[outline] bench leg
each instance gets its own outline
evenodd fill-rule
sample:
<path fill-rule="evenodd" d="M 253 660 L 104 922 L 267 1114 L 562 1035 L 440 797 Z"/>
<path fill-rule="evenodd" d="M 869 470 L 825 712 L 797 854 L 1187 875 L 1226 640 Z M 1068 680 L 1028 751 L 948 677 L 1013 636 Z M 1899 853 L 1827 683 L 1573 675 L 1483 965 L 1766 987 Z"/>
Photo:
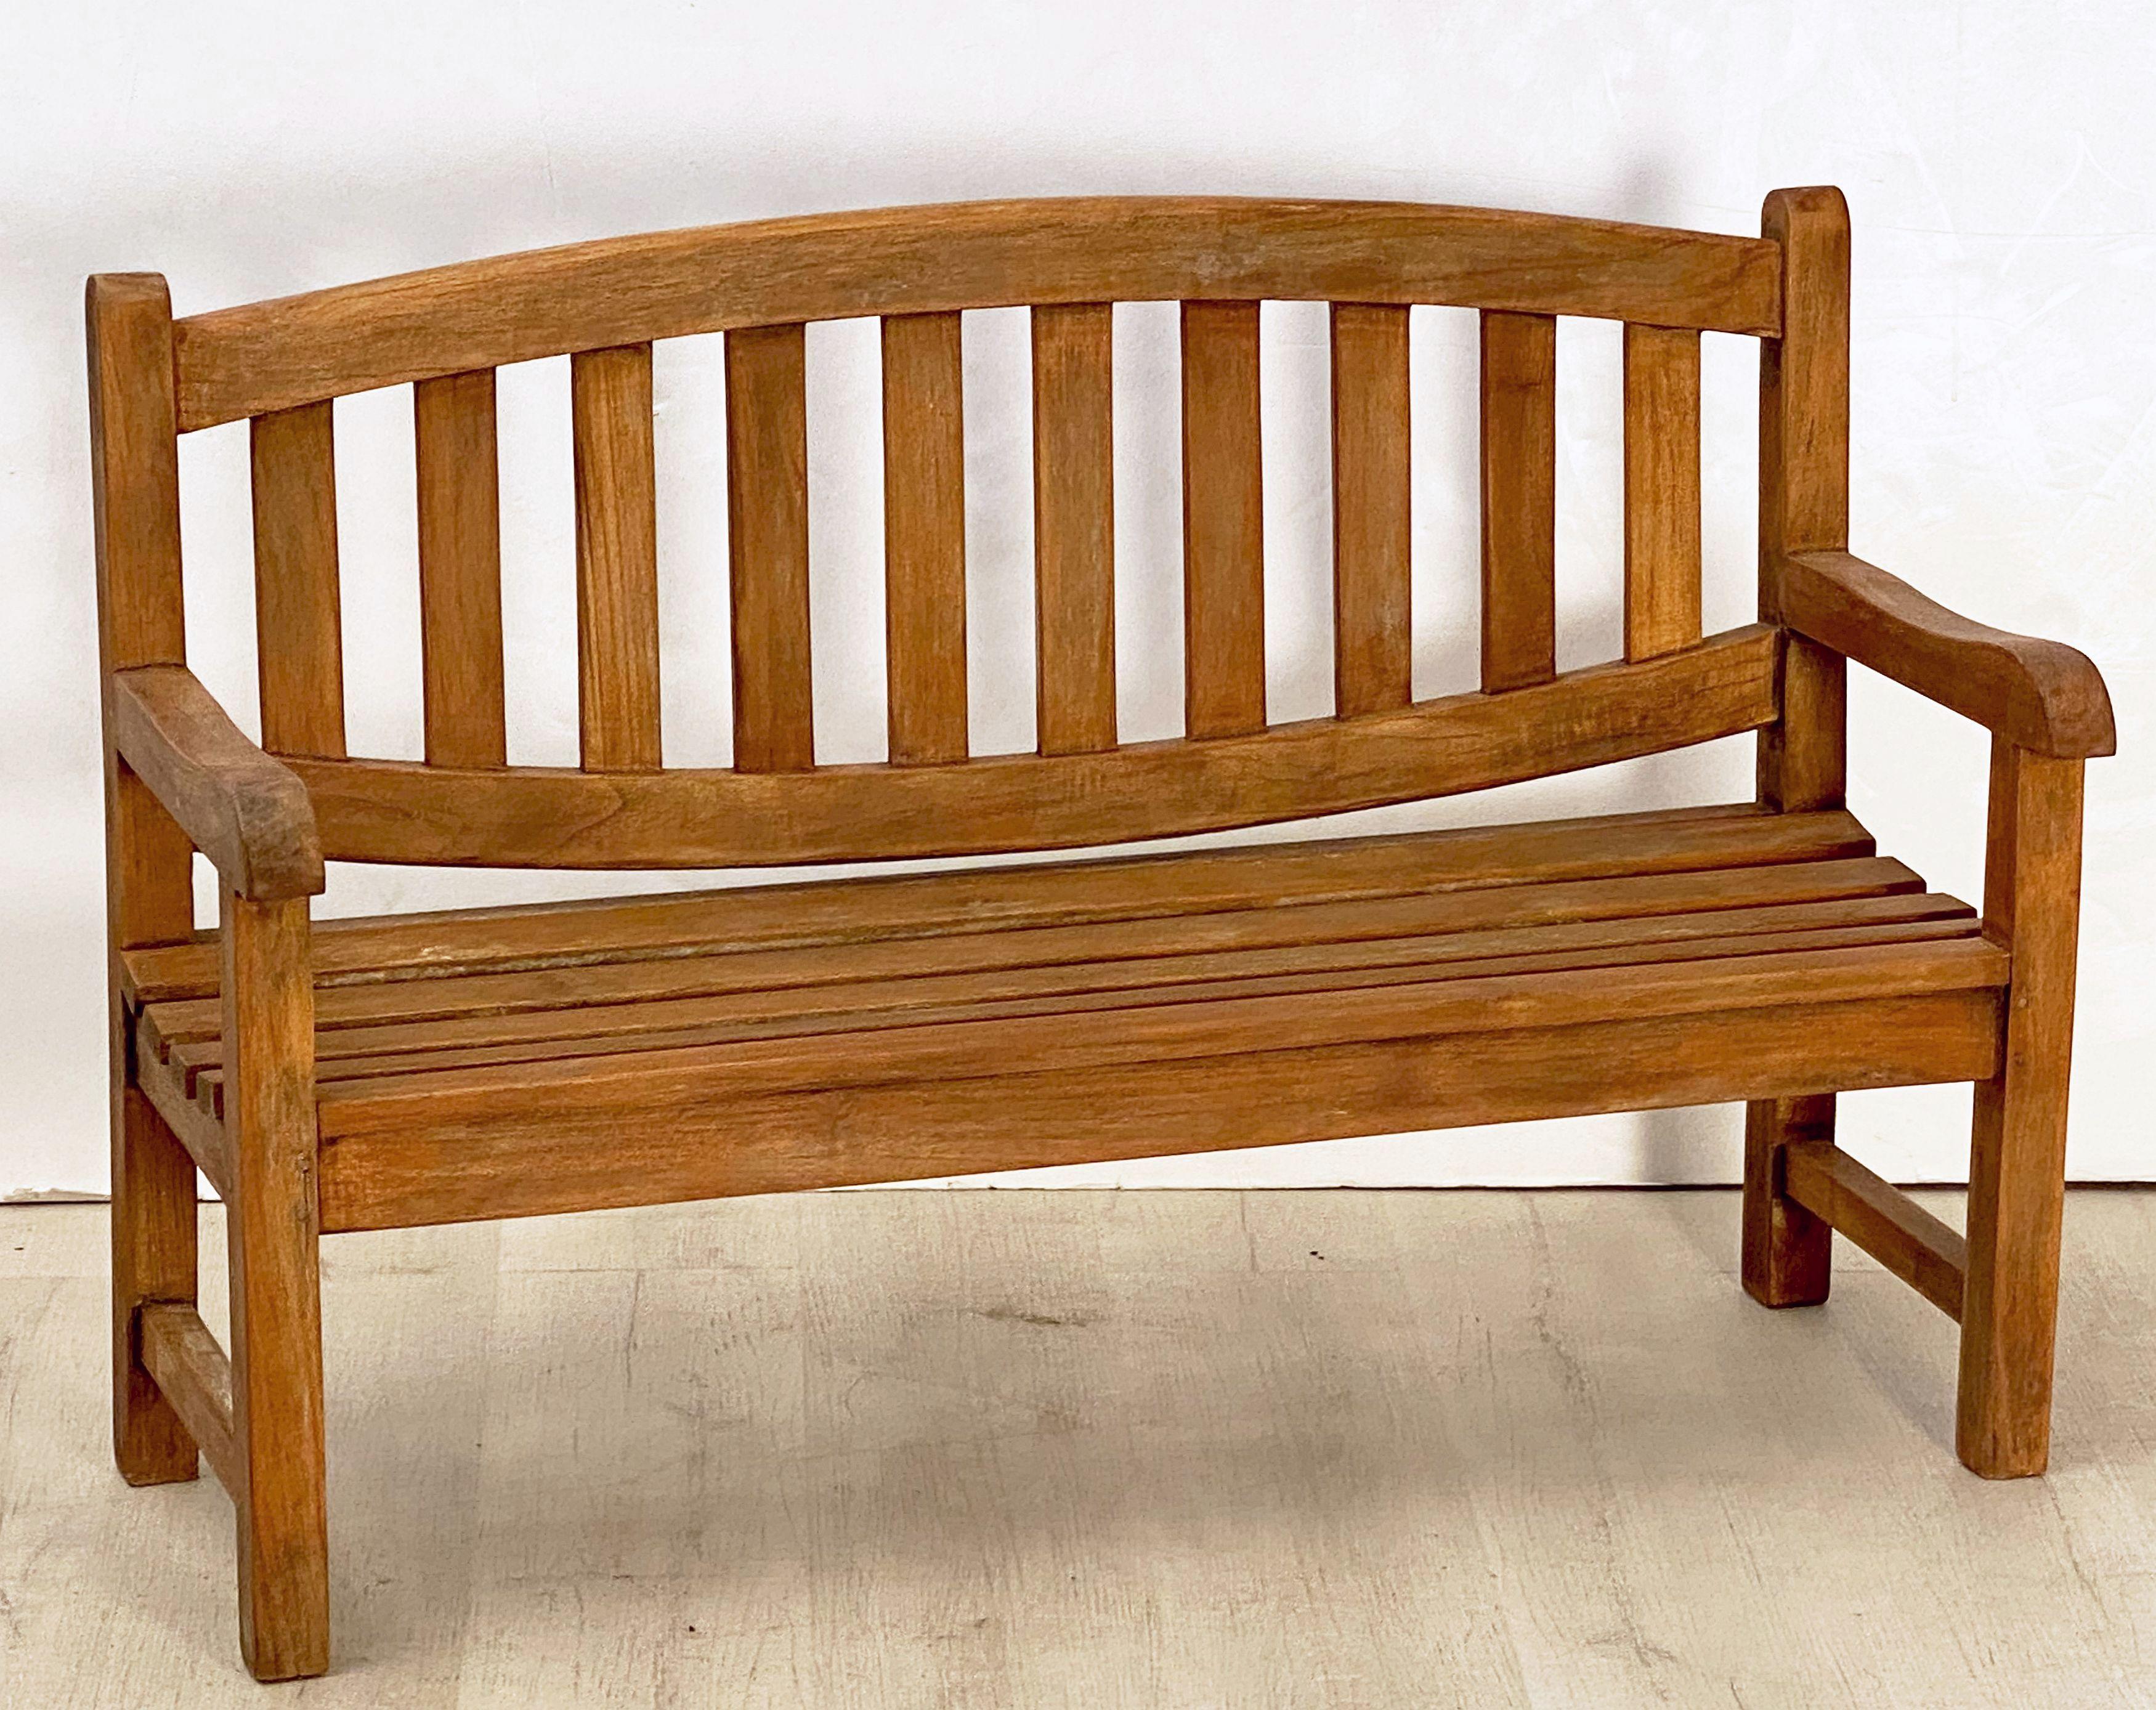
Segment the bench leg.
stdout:
<path fill-rule="evenodd" d="M 1999 1074 L 1975 1091 L 1956 1446 L 1964 1464 L 1984 1476 L 2004 1478 L 2039 1474 L 2047 1465 L 2065 1169 L 2067 1097 L 2078 917 L 2082 763 L 2030 755 L 2001 742 L 1994 747 L 1985 896 L 1985 931 L 2009 947 L 2013 959 Z"/>
<path fill-rule="evenodd" d="M 1784 1156 L 1787 1147 L 1799 1142 L 1833 1140 L 1835 1098 L 1827 1094 L 1784 1099 L 1753 1101 L 1747 1106 L 1741 1269 L 1744 1288 L 1759 1303 L 1774 1307 L 1819 1304 L 1827 1298 L 1830 1290 L 1832 1228 L 1824 1220 L 1785 1195 Z"/>
<path fill-rule="evenodd" d="M 125 1037 L 118 1040 L 113 1103 L 112 1182 L 110 1203 L 115 1454 L 126 1481 L 138 1486 L 192 1480 L 199 1476 L 198 1446 L 141 1361 L 140 1309 L 150 1302 L 195 1302 L 198 1285 L 196 1171 L 187 1150 L 127 1074 Z"/>
<path fill-rule="evenodd" d="M 2010 1076 L 1977 1088 L 1968 1216 L 1969 1240 L 1959 1374 L 1956 1451 L 1969 1468 L 1987 1477 L 2007 1478 L 2041 1474 L 2047 1465 L 2064 1182 L 2064 1100 L 2050 1101 L 2010 1084 Z"/>
<path fill-rule="evenodd" d="M 225 1115 L 234 1155 L 234 1202 L 228 1209 L 234 1424 L 239 1487 L 236 1491 L 239 1618 L 243 1654 L 259 1680 L 320 1675 L 328 1665 L 326 1519 L 313 1071 L 313 1023 L 305 901 L 260 905 L 228 896 L 224 927 Z"/>

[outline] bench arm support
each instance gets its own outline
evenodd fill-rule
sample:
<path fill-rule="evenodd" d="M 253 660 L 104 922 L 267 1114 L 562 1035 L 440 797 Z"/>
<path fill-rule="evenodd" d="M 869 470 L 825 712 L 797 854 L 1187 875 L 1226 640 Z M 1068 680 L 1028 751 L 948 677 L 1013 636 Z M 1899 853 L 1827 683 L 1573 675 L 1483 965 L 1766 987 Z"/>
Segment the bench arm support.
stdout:
<path fill-rule="evenodd" d="M 110 679 L 112 739 L 121 759 L 147 786 L 197 848 L 210 859 L 232 893 L 254 902 L 278 901 L 319 894 L 326 886 L 324 866 L 312 805 L 305 786 L 290 768 L 260 749 L 237 727 L 200 681 L 182 665 L 151 665 L 117 670 Z"/>
<path fill-rule="evenodd" d="M 2079 759 L 2112 754 L 2116 732 L 2108 693 L 2095 664 L 2072 647 L 1984 626 L 1940 606 L 1895 576 L 1844 551 L 1811 551 L 1787 555 L 1780 583 L 1781 619 L 1785 626 L 1973 720 L 2018 747 L 2046 757 Z"/>

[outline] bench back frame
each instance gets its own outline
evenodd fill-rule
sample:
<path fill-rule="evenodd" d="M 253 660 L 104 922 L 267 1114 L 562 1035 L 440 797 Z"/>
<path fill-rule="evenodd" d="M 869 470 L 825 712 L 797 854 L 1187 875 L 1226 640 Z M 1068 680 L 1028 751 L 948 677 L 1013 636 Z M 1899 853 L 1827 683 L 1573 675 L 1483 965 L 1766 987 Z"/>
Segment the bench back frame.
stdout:
<path fill-rule="evenodd" d="M 182 662 L 176 441 L 181 433 L 250 419 L 263 744 L 304 779 L 329 859 L 531 866 L 681 867 L 837 861 L 1077 846 L 1261 824 L 1468 790 L 1760 730 L 1760 799 L 1790 809 L 1837 804 L 1843 788 L 1840 659 L 1779 629 L 1778 567 L 1788 553 L 1846 544 L 1848 225 L 1838 191 L 1774 192 L 1757 239 L 1534 214 L 1397 203 L 1141 197 L 975 203 L 775 220 L 583 243 L 174 319 L 155 275 L 106 275 L 91 282 L 104 666 Z M 804 323 L 867 314 L 882 316 L 890 762 L 817 765 L 808 656 Z M 1016 304 L 1033 308 L 1039 752 L 972 758 L 967 752 L 960 313 Z M 660 747 L 650 341 L 710 331 L 726 335 L 735 764 L 667 768 Z M 506 766 L 493 372 L 501 364 L 567 354 L 573 372 L 581 762 L 576 768 Z M 1186 736 L 1120 744 L 1115 726 L 1110 305 L 1145 299 L 1182 304 Z M 1332 304 L 1336 716 L 1276 725 L 1265 718 L 1256 307 L 1265 299 Z M 426 736 L 423 762 L 351 757 L 345 748 L 332 402 L 339 395 L 404 383 L 413 390 Z M 1417 704 L 1409 686 L 1407 313 L 1418 302 L 1481 311 L 1481 687 Z M 1554 317 L 1565 313 L 1625 321 L 1625 648 L 1622 660 L 1559 675 L 1554 661 Z M 1703 639 L 1699 623 L 1699 333 L 1761 338 L 1760 625 Z M 177 922 L 185 845 L 117 771 L 111 788 L 122 942 Z"/>

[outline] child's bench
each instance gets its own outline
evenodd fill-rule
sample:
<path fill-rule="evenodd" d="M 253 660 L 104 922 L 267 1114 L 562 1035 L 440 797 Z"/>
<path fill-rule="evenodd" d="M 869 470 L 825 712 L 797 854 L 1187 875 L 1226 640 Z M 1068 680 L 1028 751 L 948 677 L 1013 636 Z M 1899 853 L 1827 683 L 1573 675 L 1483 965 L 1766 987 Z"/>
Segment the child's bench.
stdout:
<path fill-rule="evenodd" d="M 1768 1306 L 1821 1301 L 1837 1228 L 1962 1322 L 1958 1451 L 1981 1474 L 2016 1476 L 2045 1466 L 2076 927 L 2082 762 L 2113 745 L 2106 691 L 2082 655 L 1960 620 L 1846 552 L 1848 224 L 1836 191 L 1775 193 L 1759 239 L 1431 206 L 1116 198 L 906 208 L 600 241 L 173 320 L 161 278 L 105 275 L 88 292 L 114 950 L 114 1256 L 117 1458 L 134 1483 L 192 1478 L 205 1455 L 238 1505 L 242 1646 L 262 1678 L 319 1673 L 328 1661 L 319 1234 L 1649 1107 L 1748 1100 L 1743 1278 Z M 1079 848 L 1297 819 L 1475 789 L 1758 731 L 1757 803 L 1573 822 L 310 925 L 326 860 L 576 868 L 714 868 Z M 809 668 L 803 322 L 882 316 L 890 763 L 816 764 Z M 1039 753 L 968 757 L 959 312 L 1032 305 Z M 734 765 L 661 765 L 650 340 L 725 331 Z M 582 767 L 506 765 L 494 369 L 572 355 Z M 1181 301 L 1186 737 L 1119 745 L 1113 634 L 1111 304 Z M 1337 716 L 1269 724 L 1264 669 L 1257 326 L 1260 299 L 1331 302 Z M 346 752 L 331 400 L 408 383 L 415 408 L 425 760 Z M 1409 691 L 1408 311 L 1419 302 L 1481 310 L 1481 689 L 1418 703 Z M 1994 742 L 1984 910 L 1930 892 L 1844 811 L 1844 663 L 1854 658 L 1988 727 Z M 1560 314 L 1624 321 L 1625 658 L 1560 674 L 1553 650 L 1554 322 Z M 184 665 L 176 439 L 251 418 L 262 745 L 240 733 Z M 1762 340 L 1759 624 L 1705 638 L 1700 623 L 1700 331 Z M 1953 1081 L 1978 1086 L 1966 1240 L 1834 1147 L 1837 1090 Z M 195 1168 L 230 1208 L 232 1355 L 196 1314 Z M 222 876 L 220 930 L 194 929 L 191 850 Z"/>

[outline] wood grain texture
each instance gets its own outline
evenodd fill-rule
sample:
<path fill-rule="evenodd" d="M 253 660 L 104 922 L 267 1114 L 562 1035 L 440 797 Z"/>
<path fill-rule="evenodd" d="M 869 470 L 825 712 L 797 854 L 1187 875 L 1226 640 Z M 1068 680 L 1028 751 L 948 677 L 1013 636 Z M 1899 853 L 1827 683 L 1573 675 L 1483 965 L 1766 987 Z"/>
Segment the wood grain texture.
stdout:
<path fill-rule="evenodd" d="M 482 773 L 382 762 L 297 761 L 330 859 L 551 866 L 665 867 L 775 865 L 1083 846 L 1280 820 L 1450 793 L 1599 764 L 1756 728 L 1774 715 L 1775 632 L 1753 628 L 1654 661 L 1589 668 L 1500 700 L 1478 693 L 1428 701 L 1399 713 L 1279 725 L 1246 737 L 1128 745 L 1106 755 L 980 757 L 962 768 L 828 766 L 791 778 L 680 768 L 637 778 L 530 768 Z"/>
<path fill-rule="evenodd" d="M 1968 993 L 1610 1022 L 1549 1034 L 1521 1031 L 1269 1052 L 1242 1057 L 1225 1084 L 1217 1062 L 1173 1061 L 742 1098 L 718 1107 L 682 1087 L 654 1101 L 649 1086 L 620 1102 L 593 1086 L 545 1123 L 498 1099 L 444 1127 L 392 1119 L 393 1104 L 326 1107 L 322 1193 L 330 1227 L 360 1228 L 548 1212 L 562 1207 L 633 1204 L 1149 1155 L 1168 1143 L 1180 1153 L 1611 1108 L 1648 1108 L 1847 1087 L 1964 1079 L 1995 1060 L 1996 999 Z"/>
<path fill-rule="evenodd" d="M 325 1003 L 316 1049 L 320 1083 L 465 1068 L 922 1025 L 1060 1014 L 1078 1027 L 1103 1012 L 1295 994 L 1311 995 L 1469 979 L 1967 939 L 1979 936 L 1973 912 L 1951 900 L 1905 894 L 1492 929 L 1070 961 L 1045 965 L 996 960 L 969 967 L 962 946 L 912 946 L 913 956 L 852 953 L 870 966 L 859 975 L 759 989 L 748 985 L 743 963 L 786 958 L 692 958 L 698 980 L 669 964 L 641 994 L 635 978 L 598 978 L 589 997 L 564 989 L 570 982 L 532 976 L 449 983 L 453 990 L 420 990 L 404 980 L 375 995 L 410 999 L 418 1019 L 383 1005 L 358 1019 L 353 1004 Z M 144 1073 L 145 1088 L 186 1087 L 182 1117 L 213 1115 L 220 1040 L 186 1039 L 192 1017 L 151 1014 L 142 1030 L 163 1056 Z M 807 956 L 781 969 L 781 980 L 832 973 L 827 958 Z"/>
<path fill-rule="evenodd" d="M 1795 1097 L 1755 1101 L 1747 1105 L 1740 1263 L 1745 1291 L 1763 1306 L 1779 1307 L 1820 1304 L 1828 1297 L 1831 1281 L 1832 1226 L 1790 1194 L 1787 1177 L 1788 1156 L 1794 1146 L 1830 1144 L 1835 1130 L 1835 1100 L 1831 1091 Z"/>
<path fill-rule="evenodd" d="M 726 338 L 726 434 L 732 661 L 734 766 L 743 773 L 801 771 L 814 766 L 813 686 L 810 663 L 804 328 L 793 324 L 730 331 Z"/>
<path fill-rule="evenodd" d="M 1398 709 L 1412 702 L 1411 499 L 1409 312 L 1405 306 L 1335 304 L 1331 308 L 1333 588 L 1336 713 L 1343 716 Z"/>
<path fill-rule="evenodd" d="M 839 1031 L 928 1009 L 1019 999 L 1010 1015 L 1270 991 L 1283 977 L 1295 989 L 1419 981 L 1858 944 L 1905 943 L 1974 936 L 1974 911 L 1954 899 L 1932 896 L 1901 862 L 1865 858 L 1686 872 L 1645 872 L 1322 903 L 1296 896 L 1187 917 L 1180 914 L 984 932 L 947 925 L 889 939 L 839 940 L 759 950 L 697 944 L 656 958 L 593 951 L 572 963 L 453 973 L 407 968 L 318 990 L 318 1073 L 333 1079 L 354 1056 L 538 1039 L 639 1040 L 658 1030 L 701 1024 L 748 1027 L 744 1037 Z M 177 1075 L 188 1099 L 217 1069 L 223 1017 L 213 996 L 150 1004 L 139 1027 L 146 1087 Z"/>
<path fill-rule="evenodd" d="M 968 757 L 964 460 L 961 316 L 948 313 L 886 318 L 881 324 L 889 756 L 896 764 L 963 761 Z"/>
<path fill-rule="evenodd" d="M 1054 907 L 1055 873 L 1043 874 L 1035 906 L 993 926 L 965 911 L 969 886 L 925 888 L 913 916 L 803 918 L 784 894 L 737 893 L 749 906 L 705 913 L 705 937 L 653 947 L 633 921 L 616 935 L 608 916 L 588 921 L 575 951 L 444 965 L 439 958 L 378 967 L 360 978 L 318 974 L 319 1057 L 363 1054 L 392 1038 L 419 1046 L 501 1037 L 639 1033 L 665 1017 L 839 1015 L 1042 994 L 1111 1005 L 1156 989 L 1170 999 L 1219 979 L 1285 975 L 1317 979 L 1432 978 L 1506 971 L 1490 958 L 1526 957 L 1537 968 L 1722 953 L 1713 943 L 1729 938 L 1732 954 L 1774 947 L 1753 935 L 1804 945 L 1969 936 L 1978 931 L 1974 911 L 1953 899 L 1931 896 L 1906 865 L 1886 858 L 1775 859 L 1741 849 L 1735 865 L 1687 861 L 1681 841 L 1618 843 L 1537 879 L 1511 864 L 1532 845 L 1485 845 L 1492 867 L 1476 877 L 1415 886 L 1415 872 L 1443 872 L 1443 858 L 1402 864 L 1363 890 L 1290 862 L 1250 876 L 1254 889 L 1179 897 L 1173 887 L 1065 912 Z M 214 989 L 148 1001 L 137 1029 L 145 1085 L 154 1091 L 164 1067 L 214 1068 L 221 1018 Z M 552 1014 L 529 1035 L 504 1018 Z"/>
<path fill-rule="evenodd" d="M 244 735 L 184 665 L 144 665 L 115 673 L 110 680 L 112 741 L 118 752 L 235 891 L 256 901 L 316 895 L 325 887 L 321 849 L 307 791 L 286 764 L 264 753 Z"/>
<path fill-rule="evenodd" d="M 1417 204 L 1220 198 L 1093 198 L 932 205 L 758 222 L 616 239 L 454 265 L 188 317 L 177 326 L 179 422 L 184 430 L 352 392 L 575 351 L 774 323 L 1015 305 L 1212 298 L 1457 304 L 1543 314 L 1581 314 L 1768 336 L 1781 329 L 1777 255 L 1772 242 L 1555 216 Z"/>
<path fill-rule="evenodd" d="M 2048 1458 L 2080 896 L 2083 767 L 2079 760 L 2032 755 L 2001 740 L 1994 746 L 1985 870 L 1984 930 L 2012 956 L 1999 1071 L 1975 1088 L 1968 1218 L 1968 1276 L 1964 1307 L 1956 1445 L 1964 1464 L 1986 1477 L 2019 1477 L 2044 1471 Z"/>
<path fill-rule="evenodd" d="M 1181 305 L 1185 733 L 1199 738 L 1245 735 L 1265 726 L 1263 518 L 1258 305 L 1254 302 L 1197 300 Z"/>
<path fill-rule="evenodd" d="M 1841 551 L 1792 553 L 1784 561 L 1780 587 L 1784 620 L 1792 629 L 1988 727 L 1995 736 L 2037 756 L 2078 759 L 2115 753 L 2115 726 L 2108 692 L 2094 663 L 2071 646 L 1992 629 L 1951 612 L 1884 570 Z"/>
<path fill-rule="evenodd" d="M 232 1375 L 241 1649 L 257 1679 L 285 1679 L 321 1673 L 328 1666 L 329 1619 L 319 1257 L 320 1220 L 312 1071 L 313 1014 L 305 900 L 261 903 L 227 896 L 223 920 L 224 1081 L 235 1190 L 228 1230 Z"/>
<path fill-rule="evenodd" d="M 1112 313 L 1106 302 L 1037 306 L 1031 311 L 1035 556 L 1037 746 L 1042 754 L 1077 753 L 1113 748 L 1117 732 L 1115 648 Z"/>
<path fill-rule="evenodd" d="M 228 1491 L 244 1491 L 244 1472 L 239 1462 L 234 1424 L 232 1373 L 228 1356 L 191 1303 L 156 1302 L 145 1306 L 141 1317 L 142 1363 L 184 1421 L 190 1434 Z"/>
<path fill-rule="evenodd" d="M 1696 644 L 1702 636 L 1700 336 L 1696 331 L 1627 324 L 1624 334 L 1625 609 L 1625 657 L 1636 660 Z"/>
<path fill-rule="evenodd" d="M 111 1414 L 115 1459 L 130 1484 L 187 1481 L 198 1476 L 197 1446 L 140 1360 L 139 1311 L 146 1302 L 193 1300 L 198 1285 L 193 1171 L 182 1147 L 132 1081 L 131 1017 L 122 986 L 121 958 L 129 948 L 187 940 L 192 927 L 192 848 L 177 821 L 118 752 L 111 674 L 141 665 L 179 663 L 184 657 L 172 322 L 166 283 L 156 275 L 102 275 L 87 282 L 85 317 L 105 792 L 108 967 L 107 1027 L 111 1171 L 110 1282 Z"/>
<path fill-rule="evenodd" d="M 219 1116 L 196 1101 L 187 1068 L 143 1010 L 135 1016 L 131 1035 L 133 1090 L 146 1100 L 187 1152 L 186 1172 L 199 1169 L 221 1200 L 230 1203 L 234 1181 L 229 1137 Z M 208 1020 L 213 1014 L 217 1030 L 213 1040 L 196 1048 L 206 1051 L 206 1060 L 221 1067 L 223 1023 L 217 985 L 213 984 L 206 999 L 198 1000 Z M 183 1303 L 195 1297 L 185 1291 L 167 1298 Z"/>
<path fill-rule="evenodd" d="M 413 388 L 425 757 L 430 764 L 485 767 L 506 764 L 499 485 L 495 373 L 489 369 L 422 381 Z"/>
<path fill-rule="evenodd" d="M 255 418 L 250 424 L 250 465 L 254 554 L 258 673 L 263 747 L 268 751 L 341 758 L 346 752 L 332 405 L 326 402 Z"/>
<path fill-rule="evenodd" d="M 584 768 L 603 772 L 649 772 L 660 768 L 661 759 L 655 497 L 650 347 L 644 344 L 578 352 L 572 367 L 577 502 L 578 666 L 581 755 Z"/>
<path fill-rule="evenodd" d="M 1555 322 L 1553 316 L 1485 311 L 1481 317 L 1481 687 L 1487 694 L 1547 682 L 1555 675 Z"/>
<path fill-rule="evenodd" d="M 1783 623 L 1782 588 L 1787 559 L 1795 552 L 1846 547 L 1848 523 L 1850 230 L 1846 205 L 1838 188 L 1815 187 L 1774 191 L 1764 201 L 1762 234 L 1779 246 L 1785 312 L 1780 336 L 1764 339 L 1761 346 L 1758 547 L 1762 621 Z M 1839 804 L 1846 789 L 1845 668 L 1840 656 L 1800 636 L 1792 636 L 1785 653 L 1783 716 L 1760 736 L 1757 772 L 1761 800 L 1782 808 L 1814 809 Z"/>
<path fill-rule="evenodd" d="M 1976 935 L 1789 949 L 1739 944 L 1726 954 L 1691 953 L 1499 973 L 1466 969 L 1409 970 L 1403 977 L 1254 983 L 1249 989 L 1204 986 L 1092 1001 L 923 1005 L 916 1015 L 781 1017 L 778 1025 L 718 1023 L 701 1037 L 622 1040 L 620 1048 L 551 1052 L 461 1050 L 377 1064 L 351 1059 L 325 1067 L 319 1088 L 325 1133 L 352 1133 L 394 1118 L 416 1128 L 484 1117 L 496 1104 L 522 1108 L 532 1122 L 583 1098 L 697 1097 L 712 1109 L 735 1097 L 996 1075 L 1014 1062 L 1040 1069 L 1107 1066 L 1404 1037 L 1440 1036 L 1594 1024 L 1605 1020 L 1994 989 L 2005 984 L 2005 958 Z M 223 1078 L 198 1076 L 198 1096 L 230 1107 Z M 1322 1008 L 1306 1001 L 1305 988 L 1327 993 Z"/>
<path fill-rule="evenodd" d="M 168 293 L 162 276 L 151 274 L 95 275 L 86 284 L 85 306 L 91 441 L 92 509 L 95 533 L 102 663 L 108 671 L 139 665 L 184 663 L 173 332 Z"/>
<path fill-rule="evenodd" d="M 318 987 L 327 989 L 419 975 L 428 978 L 667 959 L 691 953 L 792 952 L 820 947 L 856 956 L 888 941 L 1210 915 L 1291 901 L 1303 906 L 1589 879 L 1842 861 L 1874 855 L 1872 839 L 1847 812 L 1779 814 L 1744 804 L 1543 822 L 863 878 L 839 886 L 815 881 L 316 922 L 312 938 Z M 126 995 L 137 1005 L 216 997 L 219 976 L 215 939 L 123 952 Z"/>
<path fill-rule="evenodd" d="M 1960 1234 L 1828 1140 L 1806 1140 L 1790 1145 L 1786 1154 L 1786 1182 L 1789 1198 L 1852 1241 L 1953 1319 L 1961 1317 L 1965 1266 L 1965 1242 Z"/>
<path fill-rule="evenodd" d="M 195 1165 L 175 1134 L 129 1073 L 125 1014 L 115 1024 L 111 1083 L 110 1279 L 112 1420 L 115 1458 L 123 1478 L 132 1486 L 191 1481 L 198 1476 L 197 1441 L 151 1375 L 141 1355 L 140 1313 L 152 1302 L 191 1303 L 198 1289 Z"/>
<path fill-rule="evenodd" d="M 1838 189 L 1821 187 L 1774 191 L 1763 207 L 1763 236 L 1777 244 L 1784 308 L 1781 336 L 1763 339 L 1760 357 L 1758 574 L 1762 620 L 1780 624 L 1786 562 L 1793 551 L 1845 545 L 1847 533 L 1850 245 L 1846 205 Z M 1784 811 L 1832 809 L 1845 801 L 1846 784 L 1846 669 L 1843 656 L 1799 634 L 1784 640 L 1778 718 L 1760 732 L 1756 759 L 1757 790 L 1762 804 Z M 1789 1139 L 1832 1140 L 1834 1112 L 1830 1103 L 1799 1112 L 1763 1104 L 1748 1112 L 1747 1286 L 1767 1305 L 1808 1304 L 1827 1297 L 1831 1241 L 1827 1226 L 1786 1200 L 1779 1155 Z"/>

